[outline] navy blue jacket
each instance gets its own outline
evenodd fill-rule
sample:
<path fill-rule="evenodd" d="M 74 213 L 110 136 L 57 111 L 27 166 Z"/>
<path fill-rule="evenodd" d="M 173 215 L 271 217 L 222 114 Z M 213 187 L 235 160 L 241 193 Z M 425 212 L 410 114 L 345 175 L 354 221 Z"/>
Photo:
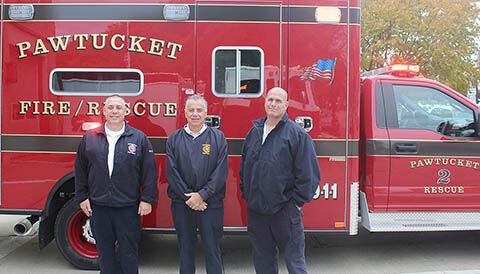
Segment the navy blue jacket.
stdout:
<path fill-rule="evenodd" d="M 242 157 L 239 174 L 241 180 L 240 187 L 248 208 L 260 214 L 273 215 L 288 203 L 292 201 L 299 207 L 312 200 L 314 193 L 320 181 L 320 171 L 312 140 L 305 130 L 289 119 L 286 113 L 282 119 L 270 133 L 262 145 L 264 123 L 266 118 L 253 121 L 254 125 L 247 135 L 242 151 Z"/>
<path fill-rule="evenodd" d="M 118 140 L 115 147 L 114 162 L 113 172 L 110 179 L 108 168 L 108 143 L 105 131 L 104 125 L 96 129 L 88 131 L 83 137 L 78 148 L 75 163 L 75 183 L 76 201 L 81 202 L 88 198 L 92 203 L 103 206 L 116 207 L 121 207 L 138 205 L 140 200 L 152 204 L 156 202 L 158 198 L 157 185 L 157 167 L 152 146 L 144 133 L 139 130 L 125 124 L 125 130 Z"/>
<path fill-rule="evenodd" d="M 166 152 L 167 156 L 166 163 L 166 174 L 168 185 L 167 193 L 173 202 L 179 202 L 184 203 L 189 197 L 185 196 L 184 193 L 198 192 L 203 199 L 208 205 L 209 208 L 222 207 L 225 194 L 225 186 L 228 173 L 228 158 L 227 143 L 223 133 L 216 129 L 208 127 L 202 134 L 194 139 L 191 135 L 187 134 L 183 128 L 177 130 L 168 137 Z"/>

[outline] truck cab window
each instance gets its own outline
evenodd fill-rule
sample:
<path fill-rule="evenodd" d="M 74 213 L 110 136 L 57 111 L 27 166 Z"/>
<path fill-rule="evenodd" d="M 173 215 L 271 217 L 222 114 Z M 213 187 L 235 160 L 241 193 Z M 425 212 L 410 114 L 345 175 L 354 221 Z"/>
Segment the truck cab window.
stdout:
<path fill-rule="evenodd" d="M 393 85 L 393 91 L 395 100 L 395 104 L 398 120 L 399 129 L 422 129 L 435 131 L 448 136 L 461 137 L 466 137 L 473 136 L 474 132 L 474 112 L 466 106 L 449 96 L 440 91 L 433 88 L 417 86 L 397 85 Z"/>
<path fill-rule="evenodd" d="M 212 90 L 215 95 L 219 97 L 258 97 L 263 93 L 264 73 L 264 62 L 263 52 L 260 48 L 250 47 L 218 47 L 213 51 L 212 58 Z"/>

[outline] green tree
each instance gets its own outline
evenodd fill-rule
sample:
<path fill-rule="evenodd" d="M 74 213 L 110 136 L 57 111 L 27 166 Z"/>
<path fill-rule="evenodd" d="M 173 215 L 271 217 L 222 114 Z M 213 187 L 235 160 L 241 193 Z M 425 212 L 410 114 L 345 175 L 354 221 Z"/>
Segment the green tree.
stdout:
<path fill-rule="evenodd" d="M 476 39 L 479 38 L 480 31 L 477 21 L 480 9 L 475 0 L 362 0 L 362 10 L 361 69 L 365 71 L 381 67 L 393 62 L 408 62 L 420 65 L 421 73 L 426 77 L 435 79 L 450 86 L 456 90 L 465 93 L 470 83 L 480 79 L 477 61 L 477 56 L 479 49 Z"/>

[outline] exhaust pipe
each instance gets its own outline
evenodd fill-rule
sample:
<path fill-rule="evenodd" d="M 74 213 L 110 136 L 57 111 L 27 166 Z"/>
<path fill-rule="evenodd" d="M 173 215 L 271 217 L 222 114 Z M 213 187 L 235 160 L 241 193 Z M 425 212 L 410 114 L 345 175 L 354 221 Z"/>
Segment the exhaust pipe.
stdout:
<path fill-rule="evenodd" d="M 19 236 L 23 236 L 27 234 L 34 224 L 39 220 L 39 216 L 32 216 L 34 215 L 31 216 L 26 218 L 16 224 L 15 223 L 14 229 L 15 235 Z"/>

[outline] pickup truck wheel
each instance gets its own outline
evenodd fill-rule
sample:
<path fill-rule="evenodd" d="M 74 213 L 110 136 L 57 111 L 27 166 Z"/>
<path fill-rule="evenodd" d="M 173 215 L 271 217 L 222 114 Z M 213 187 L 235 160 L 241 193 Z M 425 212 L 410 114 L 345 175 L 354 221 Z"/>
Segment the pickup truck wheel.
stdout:
<path fill-rule="evenodd" d="M 67 261 L 78 268 L 88 270 L 99 270 L 98 259 L 98 252 L 94 243 L 89 223 L 89 218 L 80 210 L 79 203 L 73 199 L 71 199 L 64 205 L 57 216 L 55 224 L 55 234 L 56 244 L 58 248 Z"/>

